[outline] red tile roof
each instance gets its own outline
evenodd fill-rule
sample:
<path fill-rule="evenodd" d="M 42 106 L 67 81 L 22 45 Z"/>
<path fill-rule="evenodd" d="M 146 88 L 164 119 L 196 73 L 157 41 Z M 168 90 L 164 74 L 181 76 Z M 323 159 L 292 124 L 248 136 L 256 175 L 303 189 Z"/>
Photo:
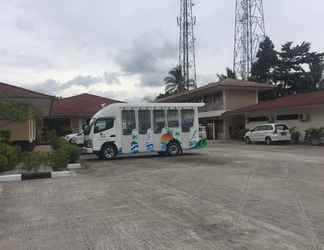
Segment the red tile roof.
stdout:
<path fill-rule="evenodd" d="M 115 100 L 108 98 L 98 96 L 89 94 L 83 94 L 79 95 L 66 98 L 60 99 L 55 100 L 53 105 L 52 112 L 52 116 L 55 117 L 78 116 L 82 116 L 91 117 L 101 109 L 103 105 L 109 105 L 113 103 L 120 102 L 120 101 Z"/>
<path fill-rule="evenodd" d="M 33 91 L 20 87 L 0 82 L 0 97 L 11 98 L 38 98 L 42 99 L 46 98 L 46 99 L 50 98 L 54 98 L 55 97 L 51 96 L 41 93 Z"/>
<path fill-rule="evenodd" d="M 193 90 L 182 93 L 176 94 L 166 97 L 157 100 L 157 102 L 161 102 L 182 101 L 189 98 L 212 93 L 223 89 L 253 90 L 264 91 L 270 90 L 274 88 L 273 86 L 268 84 L 249 81 L 237 80 L 231 79 L 227 79 L 222 81 L 217 82 L 213 82 Z"/>
<path fill-rule="evenodd" d="M 279 109 L 283 108 L 302 107 L 309 106 L 324 105 L 324 91 L 316 91 L 318 92 L 314 92 L 303 94 L 299 94 L 291 96 L 282 97 L 269 101 L 262 102 L 258 104 L 250 106 L 227 112 L 223 115 L 231 115 L 247 113 L 256 111 L 271 110 Z"/>

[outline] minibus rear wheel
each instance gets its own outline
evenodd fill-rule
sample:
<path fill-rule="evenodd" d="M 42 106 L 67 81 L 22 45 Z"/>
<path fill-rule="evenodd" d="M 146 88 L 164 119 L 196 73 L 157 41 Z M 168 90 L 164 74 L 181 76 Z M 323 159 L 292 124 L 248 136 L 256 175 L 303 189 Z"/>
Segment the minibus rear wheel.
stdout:
<path fill-rule="evenodd" d="M 170 142 L 167 147 L 167 154 L 170 156 L 178 156 L 182 151 L 180 144 L 175 141 L 171 142 Z"/>
<path fill-rule="evenodd" d="M 116 158 L 116 153 L 117 155 L 116 148 L 113 144 L 105 144 L 102 148 L 100 152 L 100 158 L 103 160 L 111 160 Z"/>

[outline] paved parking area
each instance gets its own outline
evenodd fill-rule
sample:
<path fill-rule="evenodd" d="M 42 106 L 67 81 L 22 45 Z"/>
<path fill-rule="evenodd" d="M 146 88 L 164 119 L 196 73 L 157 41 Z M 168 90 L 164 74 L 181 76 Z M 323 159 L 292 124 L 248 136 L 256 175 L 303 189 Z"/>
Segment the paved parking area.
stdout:
<path fill-rule="evenodd" d="M 209 149 L 174 158 L 151 156 L 147 157 L 125 158 L 110 162 L 91 160 L 87 161 L 88 169 L 80 171 L 75 177 L 51 180 L 0 184 L 0 249 L 167 249 L 257 249 L 288 249 L 324 249 L 324 148 L 283 145 L 268 146 L 262 145 L 246 145 L 231 143 L 212 144 Z"/>

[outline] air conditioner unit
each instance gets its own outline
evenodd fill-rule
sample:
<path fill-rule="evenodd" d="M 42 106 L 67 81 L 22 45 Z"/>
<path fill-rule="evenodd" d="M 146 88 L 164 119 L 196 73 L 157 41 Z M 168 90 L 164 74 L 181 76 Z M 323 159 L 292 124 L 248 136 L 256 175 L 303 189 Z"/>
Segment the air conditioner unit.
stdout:
<path fill-rule="evenodd" d="M 300 120 L 304 122 L 306 122 L 310 120 L 310 115 L 308 114 L 301 114 L 300 116 Z"/>

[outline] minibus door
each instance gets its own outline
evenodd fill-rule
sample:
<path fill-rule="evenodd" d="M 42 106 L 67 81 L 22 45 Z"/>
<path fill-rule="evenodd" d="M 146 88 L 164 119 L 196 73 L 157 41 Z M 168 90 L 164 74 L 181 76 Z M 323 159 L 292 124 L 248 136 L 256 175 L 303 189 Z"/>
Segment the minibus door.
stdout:
<path fill-rule="evenodd" d="M 136 129 L 136 125 L 135 110 L 122 110 L 122 140 L 121 138 L 122 144 L 122 152 L 120 153 L 137 153 L 139 152 L 139 148 L 138 133 Z"/>
<path fill-rule="evenodd" d="M 153 134 L 151 116 L 151 110 L 146 109 L 148 110 L 139 110 L 138 113 L 138 133 L 139 151 L 142 152 L 154 152 L 155 150 L 153 139 Z"/>
<path fill-rule="evenodd" d="M 95 121 L 94 132 L 94 138 L 93 142 L 95 143 L 94 148 L 96 148 L 100 149 L 104 143 L 109 142 L 114 142 L 116 138 L 115 123 L 115 118 L 100 118 Z"/>
<path fill-rule="evenodd" d="M 183 149 L 189 149 L 193 147 L 195 142 L 196 142 L 196 137 L 197 137 L 196 133 L 199 133 L 199 131 L 195 131 L 194 123 L 195 119 L 195 113 L 193 109 L 183 109 L 185 110 L 181 110 L 181 139 L 182 137 L 181 141 Z"/>

